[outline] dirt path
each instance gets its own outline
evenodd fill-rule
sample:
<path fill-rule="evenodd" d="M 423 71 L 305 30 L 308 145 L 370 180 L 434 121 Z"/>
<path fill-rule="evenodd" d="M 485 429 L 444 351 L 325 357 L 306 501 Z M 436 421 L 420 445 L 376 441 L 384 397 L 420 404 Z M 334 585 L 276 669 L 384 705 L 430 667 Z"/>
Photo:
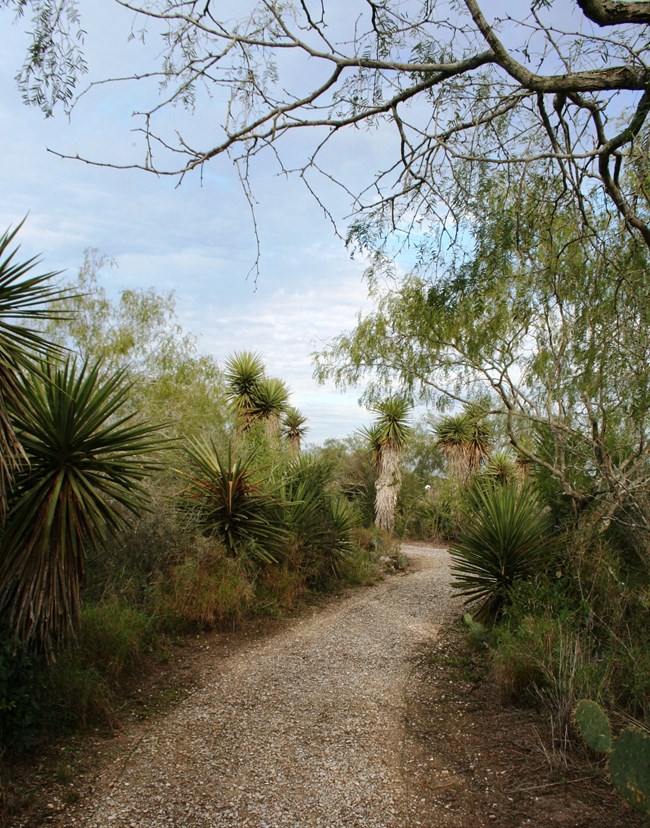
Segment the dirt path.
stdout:
<path fill-rule="evenodd" d="M 452 612 L 446 551 L 435 548 L 405 547 L 416 571 L 390 578 L 375 588 L 361 590 L 310 617 L 298 618 L 278 634 L 243 646 L 229 657 L 206 655 L 197 689 L 173 711 L 124 735 L 126 743 L 118 758 L 101 767 L 90 796 L 47 820 L 47 825 L 93 828 L 189 828 L 229 826 L 263 828 L 403 828 L 416 822 L 410 818 L 417 809 L 404 772 L 405 689 L 415 654 L 423 642 L 432 640 Z"/>

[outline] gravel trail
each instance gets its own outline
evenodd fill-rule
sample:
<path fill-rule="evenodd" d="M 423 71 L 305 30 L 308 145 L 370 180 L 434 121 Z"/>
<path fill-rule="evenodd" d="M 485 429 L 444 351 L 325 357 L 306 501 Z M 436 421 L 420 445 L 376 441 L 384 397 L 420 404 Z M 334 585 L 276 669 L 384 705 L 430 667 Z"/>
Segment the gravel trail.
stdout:
<path fill-rule="evenodd" d="M 310 617 L 297 619 L 276 635 L 245 645 L 227 659 L 207 656 L 201 686 L 170 713 L 143 726 L 124 755 L 101 769 L 92 799 L 67 809 L 55 825 L 94 828 L 222 828 L 407 828 L 416 803 L 411 802 L 404 758 L 403 731 L 406 685 L 418 647 L 433 638 L 453 611 L 446 550 L 405 545 L 414 569 L 407 574 L 388 578 L 378 586 L 359 590 Z"/>

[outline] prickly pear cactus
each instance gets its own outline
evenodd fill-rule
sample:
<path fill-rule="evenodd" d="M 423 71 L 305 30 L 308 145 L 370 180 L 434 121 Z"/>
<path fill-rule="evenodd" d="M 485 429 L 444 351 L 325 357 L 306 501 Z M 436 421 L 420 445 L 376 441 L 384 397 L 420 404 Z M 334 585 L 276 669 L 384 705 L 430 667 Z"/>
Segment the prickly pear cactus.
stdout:
<path fill-rule="evenodd" d="M 581 700 L 576 707 L 575 714 L 576 723 L 583 739 L 589 748 L 598 752 L 608 753 L 612 746 L 612 733 L 608 717 L 602 707 L 594 701 L 588 700 Z"/>
<path fill-rule="evenodd" d="M 620 733 L 618 737 L 613 741 L 612 748 L 609 758 L 609 768 L 612 781 L 619 792 L 630 805 L 643 813 L 650 814 L 650 737 L 640 731 L 627 730 Z"/>
<path fill-rule="evenodd" d="M 613 740 L 609 719 L 601 706 L 590 700 L 581 700 L 576 707 L 575 714 L 576 723 L 585 742 L 591 749 L 608 755 L 609 769 L 613 784 L 629 805 L 646 814 L 650 814 L 650 736 L 638 730 L 624 730 Z"/>

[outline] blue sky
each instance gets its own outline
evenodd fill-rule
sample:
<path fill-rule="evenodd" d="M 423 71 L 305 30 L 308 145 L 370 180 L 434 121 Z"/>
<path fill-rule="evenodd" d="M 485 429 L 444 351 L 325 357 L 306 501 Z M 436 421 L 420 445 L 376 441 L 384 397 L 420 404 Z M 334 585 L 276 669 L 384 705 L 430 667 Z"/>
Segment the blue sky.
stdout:
<path fill-rule="evenodd" d="M 269 374 L 285 379 L 292 391 L 292 402 L 308 417 L 310 429 L 306 441 L 319 443 L 329 437 L 343 437 L 371 420 L 371 415 L 356 404 L 361 389 L 344 394 L 314 383 L 310 355 L 324 341 L 354 325 L 357 312 L 368 305 L 363 261 L 353 260 L 313 199 L 298 181 L 284 179 L 266 162 L 258 163 L 254 179 L 262 257 L 258 282 L 246 277 L 255 259 L 255 242 L 249 210 L 232 168 L 225 157 L 210 166 L 201 182 L 198 176 L 189 176 L 178 189 L 174 180 L 138 173 L 100 169 L 55 157 L 46 148 L 119 160 L 133 154 L 135 144 L 130 117 L 134 104 L 126 91 L 85 96 L 69 121 L 62 112 L 47 121 L 38 110 L 23 106 L 14 78 L 24 56 L 26 18 L 15 26 L 12 12 L 0 11 L 3 41 L 0 57 L 0 113 L 4 148 L 0 156 L 0 229 L 15 225 L 29 213 L 20 238 L 25 255 L 42 254 L 44 268 L 74 274 L 81 265 L 85 248 L 95 247 L 115 261 L 118 267 L 103 270 L 102 284 L 111 292 L 137 287 L 176 291 L 178 317 L 185 330 L 198 336 L 200 350 L 222 362 L 233 350 L 254 350 L 263 355 Z M 93 74 L 113 73 L 144 58 L 136 43 L 127 44 L 125 22 L 118 10 L 101 11 L 89 3 L 80 4 L 88 32 L 86 48 Z M 343 156 L 340 164 L 380 163 L 380 137 L 371 135 Z M 342 218 L 348 205 L 334 196 L 328 202 Z"/>

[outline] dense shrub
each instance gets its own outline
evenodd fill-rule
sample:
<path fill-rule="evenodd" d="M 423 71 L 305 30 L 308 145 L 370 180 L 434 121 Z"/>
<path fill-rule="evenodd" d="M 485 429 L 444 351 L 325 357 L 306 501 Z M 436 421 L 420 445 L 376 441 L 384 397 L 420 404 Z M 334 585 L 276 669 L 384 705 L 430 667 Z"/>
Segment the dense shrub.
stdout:
<path fill-rule="evenodd" d="M 0 747 L 7 747 L 16 751 L 20 751 L 35 742 L 40 713 L 38 694 L 42 679 L 43 665 L 39 657 L 26 651 L 15 638 L 5 630 L 0 636 Z"/>
<path fill-rule="evenodd" d="M 170 568 L 177 564 L 187 541 L 194 531 L 194 523 L 176 508 L 172 496 L 179 488 L 178 481 L 162 474 L 156 476 L 149 485 L 150 502 L 149 511 L 144 511 L 123 530 L 114 534 L 104 551 L 90 555 L 87 564 L 87 581 L 84 593 L 85 600 L 97 603 L 110 600 L 115 600 L 137 607 L 143 607 L 152 588 Z"/>
<path fill-rule="evenodd" d="M 239 622 L 250 608 L 254 599 L 254 589 L 244 561 L 227 556 L 224 548 L 218 541 L 197 535 L 181 560 L 169 569 L 162 579 L 152 597 L 152 609 L 161 619 L 164 629 L 170 630 L 231 626 Z"/>
<path fill-rule="evenodd" d="M 42 703 L 44 718 L 51 726 L 73 728 L 95 726 L 112 726 L 116 723 L 115 697 L 125 678 L 132 674 L 152 645 L 155 629 L 152 618 L 143 612 L 114 600 L 101 604 L 88 604 L 82 608 L 79 639 L 59 654 L 55 663 L 48 672 L 43 688 Z"/>
<path fill-rule="evenodd" d="M 590 603 L 583 598 L 572 579 L 562 575 L 558 577 L 539 576 L 531 581 L 518 583 L 510 592 L 510 601 L 499 624 L 493 629 L 491 638 L 494 675 L 504 699 L 513 701 L 540 704 L 548 711 L 556 737 L 565 748 L 574 738 L 572 712 L 579 698 L 591 698 L 599 701 L 612 710 L 646 720 L 650 709 L 650 658 L 643 633 L 627 627 L 617 631 L 595 618 Z"/>

